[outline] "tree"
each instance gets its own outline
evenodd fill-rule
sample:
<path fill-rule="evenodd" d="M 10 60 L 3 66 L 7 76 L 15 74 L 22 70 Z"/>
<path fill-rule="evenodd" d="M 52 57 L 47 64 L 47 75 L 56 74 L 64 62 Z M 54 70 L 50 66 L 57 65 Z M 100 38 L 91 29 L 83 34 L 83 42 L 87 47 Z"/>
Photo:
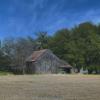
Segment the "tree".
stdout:
<path fill-rule="evenodd" d="M 0 70 L 1 70 L 5 71 L 3 70 L 8 71 L 10 69 L 8 68 L 11 62 L 10 63 L 10 58 L 3 50 L 1 45 L 0 52 Z"/>
<path fill-rule="evenodd" d="M 37 36 L 36 42 L 37 40 L 38 49 L 43 49 L 47 48 L 48 44 L 48 37 L 47 32 L 38 32 L 40 33 L 36 33 L 36 38 Z"/>
<path fill-rule="evenodd" d="M 14 67 L 14 69 L 18 69 L 19 68 L 22 72 L 24 75 L 25 67 L 25 61 L 28 56 L 30 56 L 30 55 L 35 49 L 35 43 L 34 39 L 27 37 L 28 38 L 24 38 L 10 39 L 12 38 L 4 40 L 3 49 L 4 52 L 11 58 L 11 62 L 10 66 Z"/>

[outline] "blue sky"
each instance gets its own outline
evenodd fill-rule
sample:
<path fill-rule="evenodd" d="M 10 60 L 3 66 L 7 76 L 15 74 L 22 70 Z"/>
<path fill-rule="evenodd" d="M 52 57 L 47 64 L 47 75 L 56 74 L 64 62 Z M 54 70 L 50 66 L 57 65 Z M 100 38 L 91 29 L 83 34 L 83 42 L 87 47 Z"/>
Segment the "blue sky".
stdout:
<path fill-rule="evenodd" d="M 53 34 L 56 31 L 62 28 L 70 28 L 79 23 L 86 21 L 91 21 L 95 23 L 99 23 L 100 21 L 100 0 L 0 0 L 0 39 L 4 39 L 3 38 L 12 36 L 13 37 L 17 37 L 24 36 L 24 37 L 29 35 L 34 36 L 34 33 L 41 31 L 45 31 L 49 33 L 49 34 Z"/>

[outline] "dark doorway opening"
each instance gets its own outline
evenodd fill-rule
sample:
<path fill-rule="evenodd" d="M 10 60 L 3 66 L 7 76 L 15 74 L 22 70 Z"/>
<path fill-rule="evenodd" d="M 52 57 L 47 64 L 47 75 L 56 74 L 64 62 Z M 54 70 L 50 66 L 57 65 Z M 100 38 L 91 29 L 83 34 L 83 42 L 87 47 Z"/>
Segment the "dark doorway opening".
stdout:
<path fill-rule="evenodd" d="M 70 74 L 71 72 L 71 68 L 67 68 L 61 67 L 59 68 L 61 72 L 62 70 L 62 73 L 66 73 Z"/>
<path fill-rule="evenodd" d="M 35 67 L 33 63 L 31 62 L 27 62 L 26 65 L 26 74 L 35 74 Z"/>

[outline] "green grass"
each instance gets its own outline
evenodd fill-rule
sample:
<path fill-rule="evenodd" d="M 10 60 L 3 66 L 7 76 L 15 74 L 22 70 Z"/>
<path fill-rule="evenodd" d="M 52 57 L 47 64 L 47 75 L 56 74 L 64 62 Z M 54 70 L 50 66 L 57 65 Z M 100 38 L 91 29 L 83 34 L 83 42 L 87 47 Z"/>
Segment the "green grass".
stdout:
<path fill-rule="evenodd" d="M 13 74 L 10 72 L 4 71 L 0 71 L 0 76 L 5 75 Z"/>

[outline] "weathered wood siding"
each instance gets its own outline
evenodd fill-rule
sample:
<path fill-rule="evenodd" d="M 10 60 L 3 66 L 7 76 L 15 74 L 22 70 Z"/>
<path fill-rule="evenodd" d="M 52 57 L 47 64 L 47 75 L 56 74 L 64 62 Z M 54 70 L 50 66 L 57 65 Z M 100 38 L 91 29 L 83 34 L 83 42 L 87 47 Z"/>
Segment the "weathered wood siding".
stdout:
<path fill-rule="evenodd" d="M 43 54 L 37 61 L 37 62 L 34 63 L 36 69 L 36 73 L 58 73 L 58 69 L 59 65 L 58 60 L 59 60 L 53 53 L 52 55 L 52 51 L 51 53 L 49 50 Z"/>
<path fill-rule="evenodd" d="M 26 62 L 26 67 L 25 72 L 28 74 L 35 74 L 35 67 L 34 62 L 28 62 L 27 64 Z"/>

